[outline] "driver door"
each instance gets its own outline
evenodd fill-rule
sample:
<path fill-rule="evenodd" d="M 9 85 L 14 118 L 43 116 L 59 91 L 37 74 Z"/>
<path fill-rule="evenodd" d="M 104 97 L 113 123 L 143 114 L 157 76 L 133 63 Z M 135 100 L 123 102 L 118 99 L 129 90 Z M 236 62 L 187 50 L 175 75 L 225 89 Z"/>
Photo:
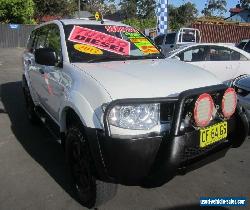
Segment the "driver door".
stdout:
<path fill-rule="evenodd" d="M 31 74 L 32 83 L 37 96 L 39 99 L 40 104 L 54 119 L 58 121 L 59 117 L 59 110 L 60 106 L 64 93 L 64 87 L 62 81 L 65 76 L 63 76 L 62 67 L 62 55 L 61 44 L 60 31 L 59 27 L 55 24 L 51 24 L 45 26 L 41 28 L 41 32 L 42 36 L 37 39 L 36 49 L 49 48 L 56 52 L 58 63 L 54 66 L 42 65 L 35 63 L 33 70 Z"/>

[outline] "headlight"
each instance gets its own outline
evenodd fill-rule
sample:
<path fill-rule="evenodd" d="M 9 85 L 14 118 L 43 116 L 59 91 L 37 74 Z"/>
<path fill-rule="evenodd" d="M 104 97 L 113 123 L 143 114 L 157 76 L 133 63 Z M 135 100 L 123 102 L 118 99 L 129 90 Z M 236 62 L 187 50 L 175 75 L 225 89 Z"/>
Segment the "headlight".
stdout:
<path fill-rule="evenodd" d="M 151 104 L 121 105 L 117 105 L 112 108 L 109 113 L 108 117 L 108 121 L 109 125 L 115 126 L 119 128 L 134 130 L 149 130 L 160 124 L 160 104 L 156 103 L 157 104 Z"/>

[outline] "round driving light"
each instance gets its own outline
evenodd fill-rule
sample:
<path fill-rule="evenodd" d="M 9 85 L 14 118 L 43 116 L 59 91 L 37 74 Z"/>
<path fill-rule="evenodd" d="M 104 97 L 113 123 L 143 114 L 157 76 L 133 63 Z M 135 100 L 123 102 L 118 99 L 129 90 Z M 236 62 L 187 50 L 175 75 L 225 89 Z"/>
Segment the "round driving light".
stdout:
<path fill-rule="evenodd" d="M 212 117 L 213 110 L 214 106 L 214 103 L 212 98 L 209 94 L 205 93 L 200 95 L 195 104 L 194 113 L 194 118 L 195 122 L 198 127 L 204 127 L 208 125 Z"/>
<path fill-rule="evenodd" d="M 235 90 L 232 88 L 228 88 L 225 92 L 223 96 L 222 103 L 222 110 L 224 117 L 228 119 L 229 118 L 234 114 L 236 109 L 237 103 L 237 96 Z"/>

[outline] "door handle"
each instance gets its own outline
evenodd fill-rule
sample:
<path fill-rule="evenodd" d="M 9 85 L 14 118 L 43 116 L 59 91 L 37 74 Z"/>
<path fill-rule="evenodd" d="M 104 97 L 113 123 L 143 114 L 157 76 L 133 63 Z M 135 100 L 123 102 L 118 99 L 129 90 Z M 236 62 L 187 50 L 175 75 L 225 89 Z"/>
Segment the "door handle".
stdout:
<path fill-rule="evenodd" d="M 43 69 L 41 67 L 39 70 L 40 74 L 44 75 L 43 74 L 45 73 Z"/>

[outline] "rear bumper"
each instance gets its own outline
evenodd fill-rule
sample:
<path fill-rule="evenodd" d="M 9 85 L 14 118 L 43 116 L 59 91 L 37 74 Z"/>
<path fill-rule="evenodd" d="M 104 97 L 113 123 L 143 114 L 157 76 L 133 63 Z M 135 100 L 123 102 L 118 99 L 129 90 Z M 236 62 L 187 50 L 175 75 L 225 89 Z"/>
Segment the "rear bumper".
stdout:
<path fill-rule="evenodd" d="M 147 187 L 156 187 L 162 185 L 177 175 L 201 167 L 201 166 L 224 156 L 230 147 L 239 147 L 244 141 L 247 135 L 248 129 L 248 123 L 245 114 L 239 111 L 228 122 L 228 138 L 203 149 L 199 148 L 199 131 L 190 132 L 180 136 L 168 136 L 148 138 L 138 139 L 121 139 L 108 137 L 103 132 L 92 129 L 87 129 L 87 132 L 91 141 L 92 149 L 95 148 L 91 153 L 95 156 L 97 172 L 97 176 L 100 180 L 127 185 L 137 185 Z M 97 142 L 98 147 L 95 146 Z"/>

